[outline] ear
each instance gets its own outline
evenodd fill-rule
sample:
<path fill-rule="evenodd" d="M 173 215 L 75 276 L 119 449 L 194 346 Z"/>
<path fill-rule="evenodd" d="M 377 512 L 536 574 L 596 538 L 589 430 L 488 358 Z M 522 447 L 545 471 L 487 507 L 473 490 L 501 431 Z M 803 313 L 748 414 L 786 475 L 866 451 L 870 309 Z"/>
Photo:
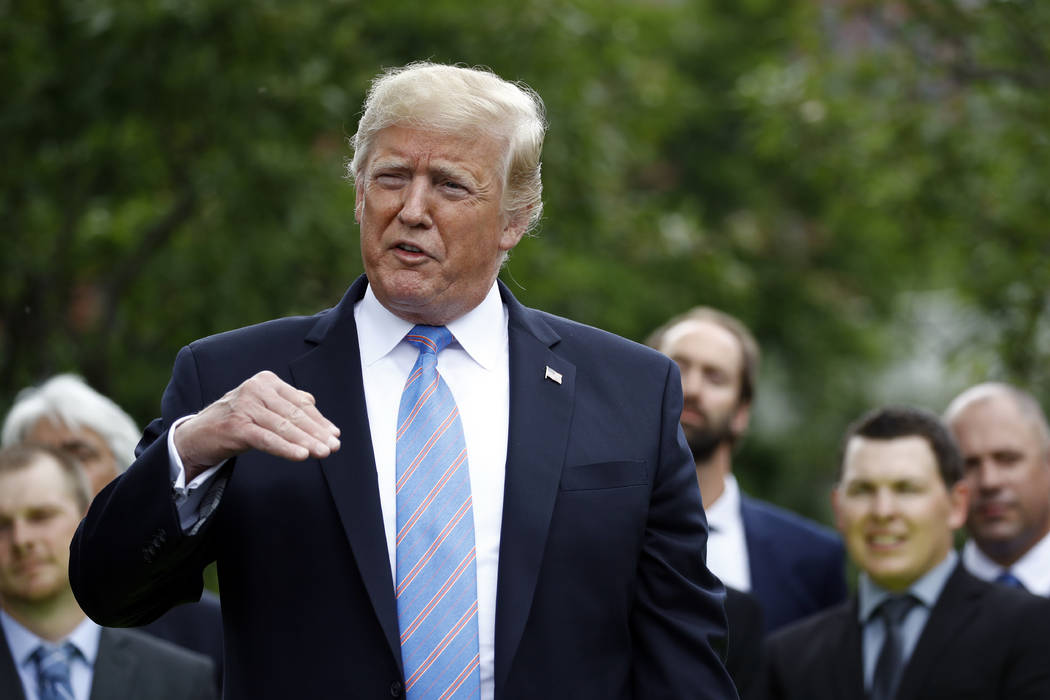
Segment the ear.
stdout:
<path fill-rule="evenodd" d="M 750 403 L 741 403 L 735 411 L 730 424 L 733 434 L 738 437 L 744 434 L 749 424 L 751 409 Z"/>
<path fill-rule="evenodd" d="M 520 209 L 507 215 L 505 221 L 499 244 L 500 250 L 505 252 L 514 248 L 521 240 L 528 226 L 529 212 L 532 206 L 527 206 Z"/>
<path fill-rule="evenodd" d="M 360 179 L 355 179 L 355 198 L 354 219 L 357 224 L 361 224 L 361 218 L 363 210 L 365 194 Z"/>
<path fill-rule="evenodd" d="M 960 479 L 949 491 L 950 508 L 949 512 L 948 521 L 950 527 L 953 531 L 962 527 L 966 523 L 971 493 L 969 485 L 965 479 Z"/>
<path fill-rule="evenodd" d="M 830 491 L 830 499 L 836 528 L 840 533 L 844 533 L 844 522 L 842 517 L 839 490 L 839 486 L 837 485 Z"/>

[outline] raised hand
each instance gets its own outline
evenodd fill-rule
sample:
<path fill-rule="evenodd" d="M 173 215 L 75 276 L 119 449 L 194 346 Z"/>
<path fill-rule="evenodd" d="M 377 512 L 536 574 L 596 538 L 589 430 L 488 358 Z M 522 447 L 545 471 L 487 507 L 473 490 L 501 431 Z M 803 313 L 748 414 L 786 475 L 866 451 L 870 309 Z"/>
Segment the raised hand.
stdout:
<path fill-rule="evenodd" d="M 188 481 L 211 466 L 244 452 L 255 449 L 290 460 L 303 461 L 310 457 L 323 458 L 338 450 L 340 430 L 319 412 L 310 393 L 296 389 L 269 371 L 261 371 L 178 426 L 174 436 L 175 447 L 183 463 Z"/>

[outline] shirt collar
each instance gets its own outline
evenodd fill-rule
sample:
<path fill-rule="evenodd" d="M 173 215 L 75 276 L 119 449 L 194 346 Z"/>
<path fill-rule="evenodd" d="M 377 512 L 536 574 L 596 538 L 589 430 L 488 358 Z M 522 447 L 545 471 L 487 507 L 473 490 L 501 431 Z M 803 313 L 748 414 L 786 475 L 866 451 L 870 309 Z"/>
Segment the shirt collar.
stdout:
<path fill-rule="evenodd" d="M 951 548 L 945 558 L 937 565 L 909 586 L 906 592 L 914 596 L 927 608 L 933 608 L 958 561 L 958 555 Z M 858 593 L 859 600 L 858 613 L 859 620 L 864 624 L 885 600 L 895 594 L 883 588 L 870 579 L 866 574 L 862 573 L 859 578 Z"/>
<path fill-rule="evenodd" d="M 1050 560 L 1050 533 L 1043 538 L 1010 567 L 1004 567 L 992 560 L 977 547 L 976 543 L 971 539 L 966 542 L 963 549 L 963 558 L 966 568 L 982 579 L 993 580 L 1008 569 L 1025 587 L 1028 591 L 1042 595 L 1050 595 L 1050 568 L 1047 564 Z"/>
<path fill-rule="evenodd" d="M 7 640 L 12 657 L 19 668 L 30 662 L 30 657 L 41 644 L 55 644 L 38 636 L 23 626 L 4 611 L 0 609 L 0 625 Z M 84 660 L 93 667 L 97 657 L 101 628 L 86 616 L 63 641 L 72 643 Z"/>
<path fill-rule="evenodd" d="M 506 348 L 507 313 L 499 293 L 498 286 L 494 283 L 481 303 L 469 312 L 447 324 L 448 328 L 461 348 L 483 368 L 490 369 L 495 366 L 500 356 L 501 347 Z M 398 345 L 414 324 L 395 315 L 380 303 L 369 284 L 364 296 L 355 307 L 355 319 L 358 329 L 358 336 L 363 365 L 367 367 L 388 354 Z M 498 327 L 505 329 L 502 336 L 493 333 L 492 329 Z"/>
<path fill-rule="evenodd" d="M 727 474 L 724 478 L 724 490 L 719 496 L 705 511 L 708 523 L 711 529 L 720 533 L 726 533 L 734 529 L 742 527 L 740 511 L 740 492 L 738 483 L 732 474 Z"/>

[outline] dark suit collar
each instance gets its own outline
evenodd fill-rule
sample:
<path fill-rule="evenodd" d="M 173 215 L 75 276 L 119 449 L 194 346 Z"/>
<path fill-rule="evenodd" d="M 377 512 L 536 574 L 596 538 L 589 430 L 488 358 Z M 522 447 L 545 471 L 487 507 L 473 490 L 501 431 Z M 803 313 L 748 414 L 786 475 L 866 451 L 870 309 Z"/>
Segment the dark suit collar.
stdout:
<path fill-rule="evenodd" d="M 118 698 L 132 697 L 136 682 L 134 680 L 139 668 L 139 658 L 130 648 L 130 643 L 128 635 L 119 630 L 103 628 L 99 639 L 99 652 L 95 664 L 90 696 L 90 700 L 114 700 Z"/>
<path fill-rule="evenodd" d="M 828 697 L 841 698 L 866 698 L 864 684 L 862 638 L 862 629 L 858 619 L 858 602 L 855 596 L 846 603 L 842 604 L 836 617 L 837 625 L 830 637 L 830 653 L 840 661 L 832 664 L 830 681 L 833 691 Z"/>
<path fill-rule="evenodd" d="M 306 336 L 306 341 L 315 346 L 289 364 L 297 387 L 314 394 L 319 410 L 342 430 L 343 449 L 320 461 L 346 536 L 350 544 L 365 586 L 394 658 L 401 667 L 399 635 L 393 584 L 381 510 L 376 468 L 365 401 L 356 324 L 354 318 L 354 305 L 364 295 L 368 280 L 363 275 L 353 283 L 337 306 L 322 314 Z"/>
<path fill-rule="evenodd" d="M 951 647 L 950 641 L 964 628 L 968 625 L 980 609 L 979 599 L 987 592 L 988 586 L 971 576 L 959 562 L 946 582 L 936 603 L 932 609 L 914 650 L 904 670 L 897 696 L 897 700 L 922 700 L 922 685 L 943 650 Z"/>
<path fill-rule="evenodd" d="M 502 693 L 528 617 L 541 567 L 547 535 L 560 481 L 575 396 L 576 366 L 558 355 L 555 350 L 560 338 L 540 313 L 523 307 L 501 282 L 499 290 L 508 310 L 510 377 L 510 413 L 496 608 L 495 653 L 495 693 L 498 698 Z"/>
<path fill-rule="evenodd" d="M 26 700 L 20 676 L 7 641 L 2 629 L 0 627 L 0 698 L 10 698 L 10 700 Z"/>

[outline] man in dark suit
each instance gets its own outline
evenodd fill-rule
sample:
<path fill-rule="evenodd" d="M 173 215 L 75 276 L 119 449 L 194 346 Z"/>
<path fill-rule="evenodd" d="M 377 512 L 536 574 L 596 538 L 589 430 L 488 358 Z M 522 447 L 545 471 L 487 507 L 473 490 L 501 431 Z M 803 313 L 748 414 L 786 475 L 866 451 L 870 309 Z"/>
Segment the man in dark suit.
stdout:
<path fill-rule="evenodd" d="M 93 389 L 81 377 L 71 374 L 59 374 L 36 386 L 28 387 L 19 392 L 4 421 L 0 434 L 4 447 L 27 442 L 45 445 L 64 452 L 77 461 L 84 471 L 94 496 L 134 460 L 134 448 L 141 434 L 133 419 L 112 400 Z M 159 619 L 139 629 L 149 634 L 210 657 L 215 665 L 216 688 L 221 688 L 222 658 L 222 620 L 218 596 L 206 591 L 200 601 L 175 607 Z"/>
<path fill-rule="evenodd" d="M 671 319 L 649 337 L 648 344 L 675 360 L 681 370 L 684 398 L 681 422 L 694 457 L 695 468 L 712 535 L 708 547 L 708 563 L 712 571 L 728 586 L 752 593 L 761 602 L 766 631 L 771 631 L 846 599 L 844 553 L 840 539 L 831 530 L 786 510 L 743 494 L 733 474 L 732 452 L 748 427 L 758 376 L 759 348 L 750 331 L 737 318 L 708 307 L 697 307 Z"/>
<path fill-rule="evenodd" d="M 42 446 L 22 445 L 0 450 L 0 697 L 12 700 L 62 698 L 73 700 L 120 700 L 139 698 L 154 700 L 209 700 L 216 697 L 210 659 L 134 631 L 102 629 L 86 618 L 73 597 L 67 573 L 69 542 L 90 497 L 84 473 L 64 454 Z"/>
<path fill-rule="evenodd" d="M 365 271 L 335 308 L 311 317 L 278 320 L 197 341 L 180 352 L 162 402 L 163 416 L 148 427 L 136 462 L 95 500 L 74 541 L 71 566 L 75 594 L 92 618 L 111 625 L 137 625 L 201 593 L 201 568 L 216 559 L 222 588 L 227 656 L 224 692 L 228 698 L 353 697 L 466 698 L 735 698 L 720 657 L 725 631 L 721 586 L 703 564 L 706 528 L 689 454 L 679 432 L 680 380 L 667 358 L 615 336 L 521 306 L 496 279 L 503 259 L 541 215 L 539 159 L 545 126 L 538 96 L 483 70 L 415 63 L 383 74 L 372 86 L 354 141 L 353 173 Z"/>
<path fill-rule="evenodd" d="M 766 667 L 762 681 L 765 698 L 815 700 L 868 697 L 872 700 L 1042 699 L 1050 697 L 1050 651 L 1044 632 L 1050 627 L 1050 601 L 1010 588 L 982 581 L 966 572 L 953 548 L 953 532 L 965 522 L 969 492 L 962 478 L 961 456 L 946 428 L 932 413 L 906 407 L 873 411 L 852 426 L 847 435 L 833 502 L 837 522 L 851 557 L 861 572 L 857 599 L 772 634 L 766 643 Z"/>
<path fill-rule="evenodd" d="M 970 537 L 962 551 L 963 564 L 977 577 L 1023 588 L 1042 597 L 1050 597 L 1050 426 L 1038 401 L 1028 392 L 1004 383 L 986 382 L 969 388 L 953 400 L 945 411 L 945 418 L 962 451 L 966 476 L 972 495 L 967 525 Z"/>

